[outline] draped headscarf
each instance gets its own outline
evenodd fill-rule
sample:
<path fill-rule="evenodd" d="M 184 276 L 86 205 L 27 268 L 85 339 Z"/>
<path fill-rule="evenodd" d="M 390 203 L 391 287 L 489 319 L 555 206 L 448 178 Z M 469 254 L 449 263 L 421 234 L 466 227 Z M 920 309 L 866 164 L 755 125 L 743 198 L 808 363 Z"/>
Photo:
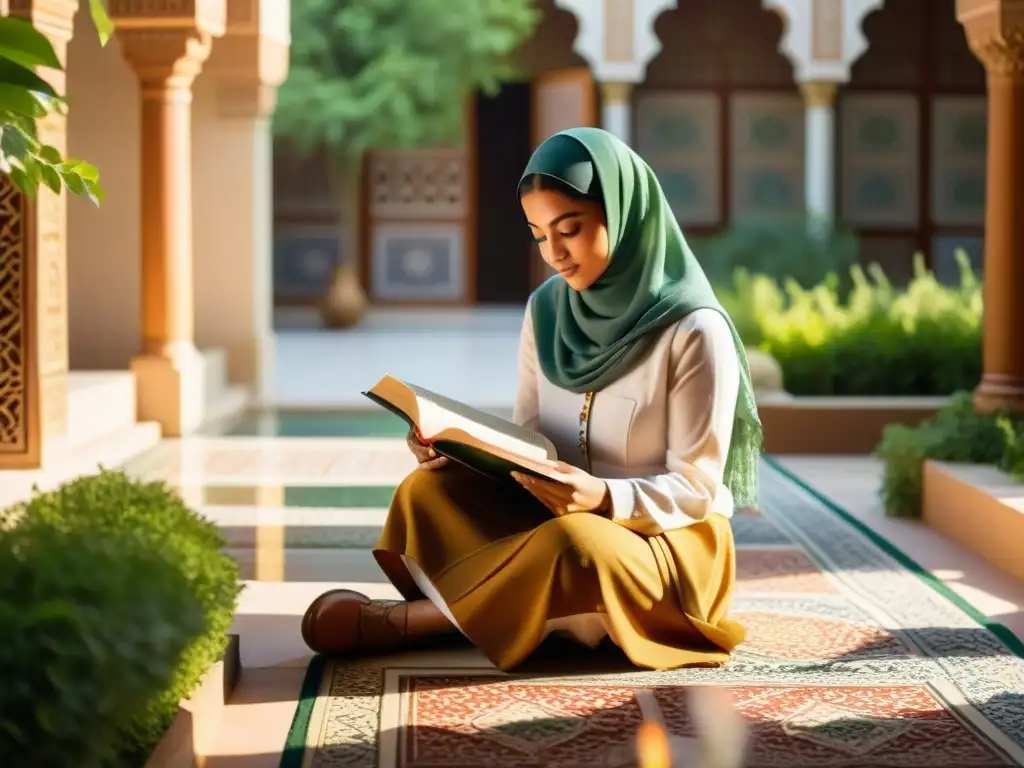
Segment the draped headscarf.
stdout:
<path fill-rule="evenodd" d="M 662 330 L 700 308 L 713 309 L 725 317 L 733 333 L 741 375 L 734 424 L 724 478 L 739 506 L 756 502 L 758 462 L 763 442 L 763 432 L 754 397 L 745 348 L 729 316 L 718 301 L 705 274 L 688 245 L 653 171 L 635 152 L 615 136 L 598 128 L 575 128 L 555 134 L 537 148 L 522 177 L 521 186 L 536 174 L 555 179 L 586 196 L 600 190 L 608 228 L 610 260 L 605 272 L 588 288 L 578 292 L 556 275 L 537 288 L 530 303 L 541 372 L 556 386 L 577 393 L 599 390 L 625 374 L 638 362 Z"/>

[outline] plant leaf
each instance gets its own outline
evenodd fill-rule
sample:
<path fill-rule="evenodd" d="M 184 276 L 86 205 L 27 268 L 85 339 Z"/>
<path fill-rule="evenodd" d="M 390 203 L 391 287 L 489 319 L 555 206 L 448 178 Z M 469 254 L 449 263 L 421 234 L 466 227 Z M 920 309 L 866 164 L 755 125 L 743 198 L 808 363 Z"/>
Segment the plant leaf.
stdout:
<path fill-rule="evenodd" d="M 21 164 L 24 157 L 30 154 L 34 148 L 34 144 L 30 137 L 27 137 L 17 126 L 8 124 L 4 126 L 3 132 L 0 136 L 0 149 L 8 160 L 12 159 Z"/>
<path fill-rule="evenodd" d="M 6 83 L 0 83 L 0 109 L 16 114 L 35 119 L 47 115 L 47 108 L 33 92 L 23 87 Z"/>
<path fill-rule="evenodd" d="M 55 147 L 48 145 L 44 145 L 39 150 L 37 155 L 51 165 L 56 165 L 62 162 L 62 159 L 59 152 Z"/>
<path fill-rule="evenodd" d="M 60 194 L 63 188 L 62 179 L 57 169 L 50 165 L 41 164 L 39 169 L 42 182 L 52 191 L 56 194 Z"/>
<path fill-rule="evenodd" d="M 57 94 L 49 84 L 32 70 L 13 61 L 0 57 L 0 82 L 22 87 L 28 90 L 44 94 L 52 98 L 56 98 Z"/>
<path fill-rule="evenodd" d="M 90 0 L 90 14 L 95 27 L 97 31 L 101 46 L 105 46 L 109 40 L 114 30 L 114 26 L 109 16 L 103 0 Z"/>
<path fill-rule="evenodd" d="M 0 56 L 29 69 L 33 69 L 38 66 L 48 67 L 59 70 L 64 69 L 49 39 L 28 21 L 17 17 L 5 16 L 0 18 Z"/>

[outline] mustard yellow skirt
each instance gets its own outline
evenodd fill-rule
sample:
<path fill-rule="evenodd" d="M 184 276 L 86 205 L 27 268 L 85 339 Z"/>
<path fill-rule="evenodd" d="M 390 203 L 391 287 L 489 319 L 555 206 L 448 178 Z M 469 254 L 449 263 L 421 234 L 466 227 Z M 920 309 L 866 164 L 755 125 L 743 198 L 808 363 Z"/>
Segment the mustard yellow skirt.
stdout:
<path fill-rule="evenodd" d="M 714 514 L 703 522 L 652 537 L 644 537 L 600 516 L 583 513 L 557 517 L 527 493 L 456 465 L 433 471 L 416 470 L 404 480 L 395 493 L 381 539 L 374 553 L 380 567 L 406 600 L 437 599 L 462 632 L 499 668 L 507 671 L 521 663 L 556 625 L 574 617 L 599 616 L 609 636 L 636 666 L 654 669 L 725 663 L 731 650 L 745 639 L 745 628 L 726 617 L 735 578 L 735 551 L 729 519 Z"/>

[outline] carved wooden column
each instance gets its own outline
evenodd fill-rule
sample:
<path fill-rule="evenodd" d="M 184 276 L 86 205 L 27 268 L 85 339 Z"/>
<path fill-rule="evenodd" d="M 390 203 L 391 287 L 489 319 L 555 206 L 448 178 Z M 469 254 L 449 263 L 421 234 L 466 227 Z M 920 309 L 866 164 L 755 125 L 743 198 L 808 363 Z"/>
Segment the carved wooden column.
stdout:
<path fill-rule="evenodd" d="M 983 377 L 975 393 L 976 407 L 982 411 L 992 411 L 1004 408 L 1024 412 L 1024 244 L 1024 196 L 1020 193 L 1024 180 L 1024 0 L 957 0 L 957 15 L 964 26 L 969 46 L 986 68 L 988 83 L 988 141 L 984 268 Z"/>
<path fill-rule="evenodd" d="M 23 196 L 7 176 L 0 175 L 0 469 L 38 468 L 59 452 L 67 430 L 67 382 L 68 360 L 66 220 L 66 198 L 42 187 L 34 200 Z M 66 63 L 67 43 L 71 40 L 76 0 L 10 0 L 9 13 L 29 20 L 50 39 L 60 60 Z M 63 155 L 66 150 L 66 118 L 52 115 L 39 123 L 40 140 L 59 149 Z M 61 94 L 65 90 L 65 73 L 47 69 L 39 72 Z"/>
<path fill-rule="evenodd" d="M 142 355 L 131 362 L 137 379 L 138 419 L 158 421 L 167 436 L 186 434 L 201 423 L 205 402 L 203 367 L 194 343 L 193 327 L 191 114 L 192 84 L 210 53 L 213 36 L 224 34 L 225 0 L 204 0 L 183 4 L 164 1 L 116 0 L 109 6 L 124 56 L 140 78 L 141 110 Z"/>
<path fill-rule="evenodd" d="M 271 400 L 274 383 L 274 339 L 272 327 L 273 150 L 270 120 L 276 101 L 276 91 L 288 73 L 290 38 L 290 6 L 288 0 L 227 0 L 226 36 L 218 40 L 204 70 L 197 97 L 204 100 L 194 117 L 195 162 L 196 340 L 204 348 L 221 348 L 227 352 L 229 380 L 249 387 L 256 400 Z"/>

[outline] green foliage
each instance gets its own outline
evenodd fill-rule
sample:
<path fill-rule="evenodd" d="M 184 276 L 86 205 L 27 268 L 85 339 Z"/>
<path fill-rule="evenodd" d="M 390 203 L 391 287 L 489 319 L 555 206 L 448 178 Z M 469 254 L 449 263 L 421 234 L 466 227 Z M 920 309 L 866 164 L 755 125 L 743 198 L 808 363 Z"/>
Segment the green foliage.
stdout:
<path fill-rule="evenodd" d="M 806 289 L 793 280 L 779 282 L 763 275 L 752 276 L 741 269 L 733 277 L 732 286 L 717 291 L 723 303 L 732 313 L 745 343 L 771 354 L 782 366 L 786 390 L 793 394 L 809 396 L 942 396 L 975 386 L 981 375 L 981 288 L 965 253 L 957 253 L 961 274 L 959 286 L 942 286 L 917 258 L 914 278 L 905 290 L 895 289 L 876 265 L 866 271 L 855 265 L 850 271 L 851 288 L 844 292 L 834 274 Z"/>
<path fill-rule="evenodd" d="M 128 531 L 119 536 L 82 527 L 67 530 L 43 522 L 0 532 L 0 746 L 0 765 L 9 766 L 70 766 L 92 768 L 114 764 L 120 728 L 158 690 L 167 685 L 185 647 L 204 630 L 203 610 L 180 569 Z"/>
<path fill-rule="evenodd" d="M 161 554 L 179 572 L 202 607 L 205 619 L 201 634 L 193 640 L 182 655 L 169 684 L 147 703 L 125 727 L 123 737 L 126 750 L 145 754 L 161 736 L 176 712 L 179 700 L 190 695 L 206 671 L 222 657 L 240 590 L 237 563 L 220 551 L 226 543 L 215 525 L 196 514 L 162 484 L 137 482 L 122 473 L 104 471 L 99 476 L 79 478 L 50 493 L 40 494 L 0 515 L 0 528 L 16 524 L 19 529 L 40 525 L 53 526 L 70 532 L 91 531 L 119 536 L 132 536 L 142 545 Z"/>
<path fill-rule="evenodd" d="M 98 206 L 103 200 L 103 191 L 97 171 L 92 165 L 80 160 L 62 158 L 59 150 L 40 141 L 37 122 L 51 114 L 66 115 L 66 101 L 36 72 L 40 68 L 61 70 L 62 66 L 49 40 L 26 20 L 9 16 L 0 17 L 0 172 L 6 173 L 21 191 L 31 196 L 36 194 L 41 184 L 58 194 L 65 187 L 73 194 L 90 199 Z M 90 10 L 102 43 L 106 43 L 113 28 L 101 0 L 90 0 Z"/>
<path fill-rule="evenodd" d="M 326 146 L 340 163 L 359 157 L 369 148 L 423 146 L 457 140 L 462 130 L 467 100 L 474 89 L 491 90 L 514 73 L 507 62 L 521 41 L 531 33 L 539 15 L 529 0 L 293 0 L 291 61 L 289 77 L 280 90 L 274 128 L 302 152 L 314 152 Z"/>
<path fill-rule="evenodd" d="M 874 454 L 884 462 L 884 475 L 881 493 L 887 514 L 898 517 L 918 517 L 921 511 L 923 484 L 923 464 L 927 460 L 987 464 L 991 464 L 1018 476 L 1024 473 L 1024 421 L 1020 416 L 1008 413 L 980 414 L 975 411 L 971 393 L 959 392 L 932 418 L 913 428 L 902 425 L 889 425 Z"/>
<path fill-rule="evenodd" d="M 742 223 L 720 233 L 702 240 L 696 254 L 710 280 L 715 284 L 728 284 L 738 270 L 782 280 L 791 279 L 804 288 L 811 288 L 826 280 L 831 275 L 845 275 L 857 261 L 858 243 L 856 236 L 848 230 L 821 226 L 805 219 L 751 221 Z"/>

